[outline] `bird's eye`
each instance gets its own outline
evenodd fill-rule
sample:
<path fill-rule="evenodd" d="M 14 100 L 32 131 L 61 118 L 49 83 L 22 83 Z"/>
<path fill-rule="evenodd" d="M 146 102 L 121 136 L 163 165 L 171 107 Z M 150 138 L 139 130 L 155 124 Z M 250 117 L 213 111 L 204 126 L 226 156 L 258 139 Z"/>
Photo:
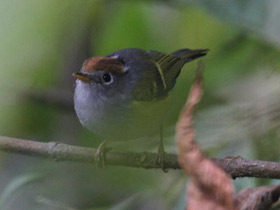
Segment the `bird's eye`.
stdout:
<path fill-rule="evenodd" d="M 106 84 L 110 84 L 113 80 L 113 79 L 110 73 L 104 73 L 102 77 L 103 82 Z"/>

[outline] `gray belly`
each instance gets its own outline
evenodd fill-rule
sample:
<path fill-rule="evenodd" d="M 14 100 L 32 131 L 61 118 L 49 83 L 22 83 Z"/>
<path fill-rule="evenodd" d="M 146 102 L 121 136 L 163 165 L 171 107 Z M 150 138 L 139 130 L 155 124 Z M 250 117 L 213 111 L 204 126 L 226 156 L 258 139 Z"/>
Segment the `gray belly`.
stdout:
<path fill-rule="evenodd" d="M 77 114 L 82 124 L 94 133 L 102 138 L 109 140 L 121 141 L 126 140 L 131 140 L 152 135 L 159 134 L 161 124 L 168 119 L 168 114 L 170 110 L 170 106 L 167 100 L 160 100 L 162 101 L 148 102 L 138 102 L 132 103 L 128 110 L 127 107 L 113 108 L 97 107 L 86 110 L 91 110 L 90 113 L 84 109 L 84 111 L 77 111 Z"/>

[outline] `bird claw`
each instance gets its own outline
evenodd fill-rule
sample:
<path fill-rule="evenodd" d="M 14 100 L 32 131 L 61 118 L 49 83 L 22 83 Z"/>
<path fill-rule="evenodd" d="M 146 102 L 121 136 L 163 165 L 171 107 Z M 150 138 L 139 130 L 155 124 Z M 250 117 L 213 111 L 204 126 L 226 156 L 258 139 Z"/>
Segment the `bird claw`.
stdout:
<path fill-rule="evenodd" d="M 164 148 L 163 144 L 160 144 L 158 148 L 158 151 L 156 159 L 156 163 L 160 165 L 163 172 L 167 173 L 168 171 L 168 169 L 166 169 L 165 161 L 165 157 L 166 153 L 164 150 Z"/>
<path fill-rule="evenodd" d="M 95 155 L 95 161 L 97 165 L 97 167 L 101 168 L 105 168 L 106 164 L 106 153 L 109 149 L 106 147 L 107 141 L 108 140 L 104 140 L 98 147 Z"/>

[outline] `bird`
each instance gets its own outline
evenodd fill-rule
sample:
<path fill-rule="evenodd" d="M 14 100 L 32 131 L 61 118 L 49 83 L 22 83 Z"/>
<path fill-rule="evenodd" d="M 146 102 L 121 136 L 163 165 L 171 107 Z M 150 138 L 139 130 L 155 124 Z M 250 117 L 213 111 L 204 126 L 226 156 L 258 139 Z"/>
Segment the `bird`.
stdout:
<path fill-rule="evenodd" d="M 189 62 L 206 55 L 209 49 L 181 49 L 171 53 L 165 53 L 154 50 L 144 50 L 136 48 L 128 48 L 116 51 L 105 56 L 93 57 L 84 61 L 80 70 L 72 74 L 76 81 L 74 96 L 74 109 L 81 124 L 89 130 L 107 141 L 121 141 L 130 140 L 152 135 L 157 132 L 161 132 L 161 125 L 166 120 L 171 107 L 174 102 L 171 95 L 177 79 L 184 65 Z M 159 148 L 159 160 L 164 169 L 164 149 L 161 137 Z M 98 159 L 104 159 L 103 147 L 105 143 L 100 145 L 99 150 L 102 155 L 98 154 Z"/>

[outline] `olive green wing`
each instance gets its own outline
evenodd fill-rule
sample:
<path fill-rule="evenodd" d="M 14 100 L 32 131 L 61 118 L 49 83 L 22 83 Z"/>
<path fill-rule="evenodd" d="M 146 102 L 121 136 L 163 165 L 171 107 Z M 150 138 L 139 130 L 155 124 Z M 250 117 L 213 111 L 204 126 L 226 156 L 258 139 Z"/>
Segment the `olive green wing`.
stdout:
<path fill-rule="evenodd" d="M 133 93 L 134 99 L 140 101 L 147 101 L 158 100 L 163 98 L 167 96 L 169 91 L 175 86 L 176 80 L 180 73 L 181 69 L 185 63 L 193 60 L 202 56 L 206 55 L 208 50 L 200 49 L 198 50 L 183 49 L 176 51 L 171 54 L 167 54 L 156 51 L 149 51 L 145 52 L 149 55 L 152 63 L 151 67 L 145 74 L 141 80 L 136 86 Z"/>
<path fill-rule="evenodd" d="M 149 56 L 152 62 L 149 69 L 145 70 L 145 74 L 137 84 L 134 90 L 133 95 L 135 100 L 140 101 L 149 101 L 161 99 L 168 95 L 168 93 L 172 88 L 175 84 L 176 78 L 178 77 L 181 68 L 184 62 L 180 58 L 176 56 L 166 54 L 154 51 L 148 51 Z"/>

